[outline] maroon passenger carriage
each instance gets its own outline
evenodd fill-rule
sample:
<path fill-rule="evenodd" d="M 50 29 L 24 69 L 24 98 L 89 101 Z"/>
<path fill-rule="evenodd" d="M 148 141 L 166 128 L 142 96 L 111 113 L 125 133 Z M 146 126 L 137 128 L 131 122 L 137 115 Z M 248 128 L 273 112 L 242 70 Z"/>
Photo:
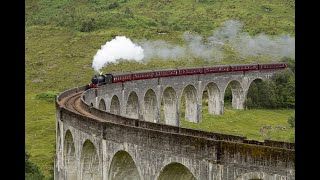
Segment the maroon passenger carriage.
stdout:
<path fill-rule="evenodd" d="M 241 64 L 239 65 L 230 65 L 230 71 L 248 71 L 255 70 L 259 70 L 259 64 Z"/>
<path fill-rule="evenodd" d="M 217 73 L 229 72 L 244 71 L 266 70 L 275 69 L 284 69 L 288 67 L 286 63 L 280 62 L 274 62 L 272 63 L 263 63 L 247 64 L 229 65 L 207 66 L 196 67 L 178 68 L 173 68 L 153 70 L 147 70 L 131 72 L 112 74 L 95 75 L 92 79 L 92 82 L 88 86 L 88 88 L 95 88 L 104 84 L 117 83 L 135 80 L 140 80 L 153 78 L 168 77 L 186 75 Z"/>
<path fill-rule="evenodd" d="M 284 69 L 288 67 L 286 63 L 267 63 L 263 64 L 259 64 L 259 68 L 260 70 L 269 69 Z"/>
<path fill-rule="evenodd" d="M 131 81 L 132 79 L 132 72 L 127 72 L 123 73 L 118 73 L 113 75 L 112 80 L 113 78 L 112 83 L 124 82 L 127 81 Z"/>
<path fill-rule="evenodd" d="M 227 72 L 231 71 L 230 70 L 230 65 L 221 65 L 217 66 L 209 66 L 203 67 L 204 69 L 204 74 L 211 73 Z"/>

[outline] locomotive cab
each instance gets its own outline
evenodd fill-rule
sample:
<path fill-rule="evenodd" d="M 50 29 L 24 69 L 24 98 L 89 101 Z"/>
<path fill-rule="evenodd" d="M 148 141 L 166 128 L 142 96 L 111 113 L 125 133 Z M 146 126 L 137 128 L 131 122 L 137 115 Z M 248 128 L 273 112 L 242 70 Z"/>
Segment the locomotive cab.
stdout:
<path fill-rule="evenodd" d="M 104 74 L 104 78 L 106 78 L 104 80 L 105 84 L 109 84 L 113 83 L 113 75 L 111 74 Z"/>

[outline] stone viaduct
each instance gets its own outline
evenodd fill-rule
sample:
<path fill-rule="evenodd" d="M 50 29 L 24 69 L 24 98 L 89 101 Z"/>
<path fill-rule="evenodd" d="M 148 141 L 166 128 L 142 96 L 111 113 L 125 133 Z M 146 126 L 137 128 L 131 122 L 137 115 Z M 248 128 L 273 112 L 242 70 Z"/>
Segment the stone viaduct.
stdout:
<path fill-rule="evenodd" d="M 288 180 L 295 179 L 295 166 L 294 143 L 282 142 L 268 140 L 262 141 L 247 140 L 246 137 L 194 130 L 180 127 L 181 102 L 183 95 L 185 99 L 185 120 L 196 123 L 201 122 L 202 100 L 204 91 L 208 92 L 208 111 L 212 114 L 222 115 L 224 111 L 224 96 L 226 88 L 230 84 L 232 91 L 232 107 L 238 109 L 245 109 L 244 104 L 250 84 L 257 79 L 265 80 L 273 76 L 276 70 L 260 70 L 262 71 L 234 72 L 180 76 L 131 81 L 122 83 L 110 84 L 94 89 L 85 90 L 85 87 L 74 88 L 61 93 L 57 98 L 56 104 L 57 124 L 55 171 L 55 179 L 137 179 L 144 180 L 163 179 L 232 180 L 246 180 L 253 179 L 276 180 Z M 160 120 L 161 106 L 164 112 L 164 121 Z"/>

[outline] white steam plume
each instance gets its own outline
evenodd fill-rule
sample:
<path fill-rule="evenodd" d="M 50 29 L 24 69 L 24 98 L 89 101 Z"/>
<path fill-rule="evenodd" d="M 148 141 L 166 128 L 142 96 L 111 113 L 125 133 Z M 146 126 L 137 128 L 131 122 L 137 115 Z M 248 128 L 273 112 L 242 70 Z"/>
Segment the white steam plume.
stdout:
<path fill-rule="evenodd" d="M 110 62 L 115 62 L 120 59 L 129 60 L 136 60 L 138 61 L 143 59 L 144 57 L 143 49 L 140 46 L 136 45 L 129 39 L 124 36 L 118 36 L 114 39 L 101 46 L 101 49 L 99 49 L 94 57 L 92 65 L 95 71 L 99 72 L 100 69 L 105 65 Z"/>

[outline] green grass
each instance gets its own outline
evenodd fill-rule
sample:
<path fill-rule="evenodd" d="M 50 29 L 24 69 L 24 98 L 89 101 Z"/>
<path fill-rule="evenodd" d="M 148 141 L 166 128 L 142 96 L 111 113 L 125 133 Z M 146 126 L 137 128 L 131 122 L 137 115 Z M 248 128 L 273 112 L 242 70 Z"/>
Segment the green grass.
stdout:
<path fill-rule="evenodd" d="M 227 20 L 233 19 L 243 22 L 243 31 L 248 32 L 252 35 L 263 32 L 269 35 L 275 35 L 286 34 L 295 36 L 294 1 L 280 0 L 264 0 L 260 1 L 244 0 L 201 0 L 197 3 L 193 0 L 162 0 L 158 1 L 126 0 L 118 0 L 119 7 L 108 9 L 109 5 L 117 0 L 102 0 L 74 1 L 58 0 L 54 1 L 44 0 L 27 0 L 26 5 L 26 32 L 25 47 L 26 93 L 25 98 L 26 120 L 26 148 L 31 155 L 30 160 L 38 165 L 48 178 L 52 169 L 53 158 L 55 154 L 55 104 L 51 102 L 52 96 L 56 92 L 61 92 L 66 89 L 87 84 L 95 72 L 91 67 L 93 57 L 100 47 L 117 35 L 124 35 L 132 39 L 161 39 L 173 44 L 180 44 L 184 42 L 181 36 L 186 31 L 206 37 L 211 35 L 214 30 Z M 214 129 L 207 129 L 227 133 L 236 133 L 250 132 L 247 138 L 263 139 L 259 134 L 259 128 L 265 124 L 274 126 L 279 125 L 287 126 L 286 119 L 293 110 L 261 110 L 239 111 L 227 109 L 225 115 L 219 116 L 211 116 L 204 114 L 204 121 L 201 126 Z M 105 72 L 110 72 L 190 66 L 259 62 L 267 62 L 273 60 L 262 58 L 255 58 L 239 59 L 234 51 L 226 48 L 226 56 L 221 62 L 207 61 L 194 58 L 179 60 L 171 60 L 165 61 L 157 59 L 153 59 L 143 64 L 131 61 L 123 61 L 118 64 L 111 64 L 101 70 Z M 294 132 L 293 130 L 284 130 L 289 133 L 273 131 L 269 135 L 271 139 L 288 140 Z M 87 24 L 94 19 L 93 25 L 89 32 L 80 32 L 83 25 Z M 235 121 L 234 126 L 230 126 L 230 121 Z M 133 15 L 128 14 L 127 8 L 129 8 Z M 167 34 L 161 34 L 157 32 L 167 32 Z M 256 123 L 247 124 L 252 121 L 256 121 Z"/>
<path fill-rule="evenodd" d="M 202 123 L 198 124 L 185 121 L 183 116 L 182 119 L 182 127 L 204 130 L 204 131 L 217 132 L 228 134 L 238 135 L 245 136 L 249 139 L 261 140 L 268 139 L 281 141 L 294 142 L 294 130 L 287 122 L 289 116 L 294 114 L 294 110 L 290 109 L 278 110 L 268 110 L 264 109 L 258 110 L 237 110 L 229 108 L 225 108 L 225 113 L 222 115 L 214 115 L 208 114 L 207 107 L 206 105 L 203 109 Z M 260 132 L 260 128 L 264 126 L 272 126 L 272 129 L 267 131 L 266 135 L 264 135 Z M 287 129 L 281 130 L 275 129 L 276 126 L 282 126 Z"/>
<path fill-rule="evenodd" d="M 34 162 L 40 167 L 42 172 L 47 176 L 49 176 L 49 172 L 53 169 L 53 160 L 55 153 L 55 104 L 52 102 L 50 103 L 45 100 L 39 100 L 36 98 L 36 94 L 30 93 L 26 93 L 25 100 L 26 104 L 25 105 L 25 115 L 26 119 L 25 123 L 26 139 L 26 148 L 31 155 L 30 159 Z"/>

